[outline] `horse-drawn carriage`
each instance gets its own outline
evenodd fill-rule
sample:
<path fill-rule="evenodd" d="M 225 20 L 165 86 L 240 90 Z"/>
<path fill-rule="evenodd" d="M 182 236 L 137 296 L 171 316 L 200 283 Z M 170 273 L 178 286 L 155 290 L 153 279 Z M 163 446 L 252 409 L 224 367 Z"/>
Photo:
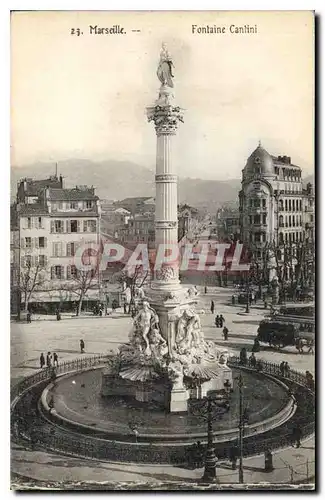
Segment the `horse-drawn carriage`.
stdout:
<path fill-rule="evenodd" d="M 257 338 L 260 342 L 267 343 L 272 347 L 281 348 L 288 346 L 296 346 L 299 350 L 299 352 L 303 352 L 303 346 L 313 350 L 315 338 L 314 325 L 314 320 L 306 317 L 301 317 L 279 316 L 275 315 L 262 321 L 259 326 Z"/>

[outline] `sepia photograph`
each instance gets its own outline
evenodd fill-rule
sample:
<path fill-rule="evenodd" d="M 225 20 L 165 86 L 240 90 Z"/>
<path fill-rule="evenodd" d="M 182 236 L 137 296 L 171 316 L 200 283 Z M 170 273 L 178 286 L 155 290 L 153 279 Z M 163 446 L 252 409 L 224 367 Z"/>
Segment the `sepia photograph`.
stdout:
<path fill-rule="evenodd" d="M 10 32 L 10 397 L 11 489 L 21 491 L 239 491 L 243 490 L 278 491 L 316 490 L 315 413 L 315 276 L 315 13 L 311 11 L 29 11 L 11 11 Z"/>

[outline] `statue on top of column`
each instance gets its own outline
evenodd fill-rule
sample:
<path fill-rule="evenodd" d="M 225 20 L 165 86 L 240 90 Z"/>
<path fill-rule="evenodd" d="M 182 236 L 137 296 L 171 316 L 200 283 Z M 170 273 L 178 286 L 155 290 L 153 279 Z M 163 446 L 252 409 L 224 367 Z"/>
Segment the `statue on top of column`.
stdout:
<path fill-rule="evenodd" d="M 158 80 L 159 79 L 163 86 L 167 86 L 173 89 L 174 85 L 172 79 L 174 77 L 172 73 L 173 63 L 170 55 L 168 51 L 165 43 L 163 43 L 162 48 L 160 54 L 160 59 L 157 71 Z"/>

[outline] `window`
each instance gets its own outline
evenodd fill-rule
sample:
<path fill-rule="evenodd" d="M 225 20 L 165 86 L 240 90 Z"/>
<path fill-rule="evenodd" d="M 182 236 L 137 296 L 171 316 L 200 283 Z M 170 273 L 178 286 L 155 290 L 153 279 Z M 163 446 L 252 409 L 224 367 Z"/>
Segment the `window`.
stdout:
<path fill-rule="evenodd" d="M 281 215 L 279 218 L 279 226 L 282 227 L 284 226 L 283 220 L 283 216 Z"/>
<path fill-rule="evenodd" d="M 255 199 L 254 202 L 254 206 L 258 208 L 260 207 L 260 204 L 261 200 L 259 199 Z"/>
<path fill-rule="evenodd" d="M 249 217 L 249 224 L 252 224 L 252 221 L 253 219 L 251 215 Z"/>
<path fill-rule="evenodd" d="M 76 220 L 71 220 L 70 223 L 70 232 L 73 233 L 77 233 L 78 231 L 78 221 Z"/>
<path fill-rule="evenodd" d="M 266 222 L 266 214 L 263 214 L 263 220 L 262 222 L 265 226 Z"/>
<path fill-rule="evenodd" d="M 27 248 L 31 248 L 32 246 L 32 241 L 31 237 L 26 237 L 25 240 L 25 247 Z"/>
<path fill-rule="evenodd" d="M 261 240 L 261 233 L 255 233 L 255 242 L 260 242 Z"/>
<path fill-rule="evenodd" d="M 255 215 L 254 218 L 254 224 L 260 224 L 261 220 L 260 219 L 260 215 Z"/>
<path fill-rule="evenodd" d="M 279 233 L 279 243 L 282 244 L 283 244 L 284 240 L 283 235 L 283 233 Z"/>
<path fill-rule="evenodd" d="M 251 208 L 253 205 L 253 199 L 251 199 L 249 201 L 250 203 L 249 204 Z"/>
<path fill-rule="evenodd" d="M 265 208 L 266 206 L 266 199 L 263 198 L 262 201 L 262 207 Z"/>
<path fill-rule="evenodd" d="M 75 256 L 76 248 L 76 242 L 70 242 L 72 243 L 67 243 L 67 256 L 71 257 Z"/>
<path fill-rule="evenodd" d="M 61 257 L 62 255 L 62 242 L 53 242 L 53 257 Z"/>
<path fill-rule="evenodd" d="M 53 220 L 55 221 L 51 221 L 51 232 L 54 233 L 62 233 L 64 232 L 64 228 L 63 221 L 59 220 Z"/>
<path fill-rule="evenodd" d="M 72 209 L 77 209 L 77 202 L 73 201 L 69 203 L 69 208 Z"/>
<path fill-rule="evenodd" d="M 288 240 L 288 233 L 285 233 L 285 241 L 287 244 Z"/>
<path fill-rule="evenodd" d="M 64 270 L 63 266 L 58 265 L 56 266 L 52 266 L 51 271 L 51 279 L 62 279 L 64 276 Z"/>
<path fill-rule="evenodd" d="M 291 220 L 291 216 L 289 216 L 289 226 L 290 228 L 292 224 Z"/>
<path fill-rule="evenodd" d="M 291 211 L 292 210 L 291 199 L 289 201 L 289 211 Z"/>
<path fill-rule="evenodd" d="M 75 265 L 70 265 L 68 266 L 67 267 L 67 279 L 71 279 L 77 276 L 77 269 Z"/>
<path fill-rule="evenodd" d="M 86 201 L 86 208 L 89 209 L 93 207 L 93 202 L 91 201 Z"/>
<path fill-rule="evenodd" d="M 38 217 L 38 228 L 42 228 L 42 217 Z"/>
<path fill-rule="evenodd" d="M 285 203 L 285 211 L 288 211 L 288 201 L 286 198 Z"/>
<path fill-rule="evenodd" d="M 96 232 L 96 221 L 94 220 L 86 220 L 88 221 L 84 221 L 83 228 L 84 232 Z"/>
<path fill-rule="evenodd" d="M 28 217 L 27 220 L 27 228 L 30 229 L 31 229 L 32 225 L 32 221 L 31 217 Z"/>
<path fill-rule="evenodd" d="M 292 219 L 292 226 L 295 227 L 295 217 L 293 214 Z"/>
<path fill-rule="evenodd" d="M 25 258 L 25 266 L 27 267 L 31 267 L 32 265 L 32 256 L 30 255 L 26 255 Z"/>
<path fill-rule="evenodd" d="M 300 227 L 302 224 L 302 216 L 300 214 Z"/>
<path fill-rule="evenodd" d="M 44 255 L 39 255 L 39 261 L 38 259 L 39 266 L 43 268 L 46 267 L 46 256 Z"/>
<path fill-rule="evenodd" d="M 300 200 L 299 204 L 299 208 L 301 212 L 302 210 L 302 200 Z"/>
<path fill-rule="evenodd" d="M 38 240 L 38 247 L 41 248 L 45 248 L 45 237 L 39 237 Z"/>

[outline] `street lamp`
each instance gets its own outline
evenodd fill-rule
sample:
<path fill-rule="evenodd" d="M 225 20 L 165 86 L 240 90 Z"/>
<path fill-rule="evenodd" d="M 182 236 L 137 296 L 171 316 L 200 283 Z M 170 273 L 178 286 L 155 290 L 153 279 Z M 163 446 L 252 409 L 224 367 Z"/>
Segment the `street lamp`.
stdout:
<path fill-rule="evenodd" d="M 250 294 L 249 279 L 249 275 L 247 271 L 246 280 L 246 295 L 247 293 L 246 300 L 246 311 L 244 312 L 249 313 L 250 311 L 249 307 L 250 299 Z"/>
<path fill-rule="evenodd" d="M 222 393 L 211 392 L 201 399 L 196 400 L 196 404 L 192 408 L 192 414 L 201 418 L 207 422 L 207 448 L 206 452 L 204 473 L 201 479 L 206 482 L 214 482 L 216 479 L 216 464 L 217 460 L 213 443 L 213 422 L 216 418 L 220 419 L 230 408 L 229 397 L 231 385 L 228 380 L 226 381 Z"/>
<path fill-rule="evenodd" d="M 248 422 L 248 418 L 247 409 L 243 407 L 243 386 L 244 388 L 242 375 L 241 371 L 238 378 L 239 396 L 239 483 L 242 484 L 244 483 L 243 468 L 243 445 L 244 427 Z"/>

